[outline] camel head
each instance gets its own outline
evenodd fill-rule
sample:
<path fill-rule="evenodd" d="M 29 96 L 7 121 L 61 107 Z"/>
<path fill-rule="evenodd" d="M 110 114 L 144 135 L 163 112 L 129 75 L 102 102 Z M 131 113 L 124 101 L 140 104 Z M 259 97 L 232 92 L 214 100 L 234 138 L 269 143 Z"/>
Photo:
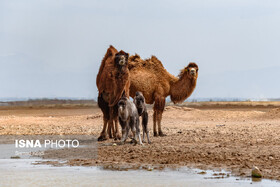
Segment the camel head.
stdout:
<path fill-rule="evenodd" d="M 128 117 L 128 113 L 127 102 L 128 98 L 127 97 L 123 97 L 119 100 L 118 105 L 118 115 L 121 119 L 125 121 Z"/>
<path fill-rule="evenodd" d="M 142 92 L 137 91 L 134 98 L 134 102 L 138 110 L 139 109 L 144 109 L 145 107 L 145 98 L 142 93 Z"/>
<path fill-rule="evenodd" d="M 128 66 L 128 60 L 129 54 L 121 50 L 121 51 L 116 54 L 114 59 L 115 65 L 120 71 L 124 72 L 125 70 Z"/>
<path fill-rule="evenodd" d="M 188 66 L 183 69 L 180 74 L 179 77 L 181 77 L 185 75 L 189 78 L 192 79 L 197 79 L 198 73 L 199 68 L 198 67 L 196 63 L 192 62 L 190 62 Z"/>

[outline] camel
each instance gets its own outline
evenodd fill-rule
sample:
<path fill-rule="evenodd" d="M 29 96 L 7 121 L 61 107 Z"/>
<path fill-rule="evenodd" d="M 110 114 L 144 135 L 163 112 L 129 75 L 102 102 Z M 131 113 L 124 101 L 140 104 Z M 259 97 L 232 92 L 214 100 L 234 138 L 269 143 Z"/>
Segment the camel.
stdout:
<path fill-rule="evenodd" d="M 118 52 L 112 45 L 107 50 L 107 51 L 101 63 L 98 74 L 97 73 L 96 84 L 99 92 L 98 99 L 98 105 L 101 109 L 103 114 L 103 128 L 101 133 L 97 141 L 102 141 L 108 139 L 109 134 L 109 138 L 120 139 L 121 137 L 119 133 L 118 126 L 118 102 L 122 96 L 129 97 L 129 90 L 130 82 L 128 66 L 128 60 L 129 54 L 122 51 Z M 108 123 L 108 128 L 106 127 Z M 107 133 L 105 132 L 107 128 Z M 113 131 L 113 136 L 111 135 Z"/>
<path fill-rule="evenodd" d="M 142 121 L 143 137 L 143 141 L 141 142 L 145 142 L 145 135 L 146 133 L 148 143 L 151 144 L 151 142 L 149 138 L 148 125 L 148 113 L 145 101 L 145 98 L 141 92 L 136 92 L 135 96 L 133 101 L 136 106 L 139 116 L 139 118 L 142 117 Z"/>
<path fill-rule="evenodd" d="M 139 117 L 137 109 L 135 103 L 129 100 L 130 99 L 126 97 L 122 97 L 119 102 L 118 105 L 118 111 L 119 121 L 121 125 L 122 129 L 122 136 L 121 143 L 124 144 L 124 143 L 128 137 L 129 130 L 131 129 L 131 130 L 133 134 L 133 138 L 134 144 L 137 144 L 137 139 L 139 139 L 139 144 L 142 145 L 143 145 L 142 141 L 141 140 L 139 122 Z"/>
<path fill-rule="evenodd" d="M 145 98 L 147 104 L 154 104 L 153 111 L 154 109 L 153 120 L 153 128 L 154 136 L 166 136 L 162 131 L 161 126 L 162 115 L 165 107 L 165 97 L 170 96 L 171 100 L 174 104 L 182 102 L 190 96 L 194 90 L 196 86 L 198 74 L 198 67 L 196 63 L 189 63 L 188 66 L 182 69 L 178 77 L 171 75 L 164 67 L 161 62 L 154 55 L 149 59 L 144 60 L 140 58 L 137 54 L 129 57 L 128 62 L 128 66 L 130 73 L 130 95 L 133 99 L 138 91 L 142 92 Z M 158 125 L 158 131 L 157 133 L 156 125 Z"/>

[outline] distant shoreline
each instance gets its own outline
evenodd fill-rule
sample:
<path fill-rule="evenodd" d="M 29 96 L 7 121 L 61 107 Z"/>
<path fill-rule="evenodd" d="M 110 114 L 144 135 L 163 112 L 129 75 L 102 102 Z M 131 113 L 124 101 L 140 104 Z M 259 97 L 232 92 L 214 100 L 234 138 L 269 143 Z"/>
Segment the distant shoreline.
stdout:
<path fill-rule="evenodd" d="M 96 97 L 92 98 L 80 97 L 82 98 L 76 97 L 56 97 L 44 98 L 46 97 L 38 98 L 23 98 L 11 97 L 7 97 L 5 98 L 0 98 L 0 105 L 4 103 L 25 103 L 23 102 L 30 103 L 51 103 L 49 102 L 56 103 L 75 103 L 92 102 L 92 101 L 96 103 L 97 99 Z M 251 98 L 231 97 L 220 97 L 200 98 L 194 98 L 190 97 L 184 102 L 233 102 L 252 101 L 280 101 L 280 97 L 278 98 Z M 167 96 L 166 101 L 167 102 L 171 102 L 170 98 L 168 97 Z"/>
<path fill-rule="evenodd" d="M 95 100 L 88 100 L 80 99 L 82 100 L 58 99 L 28 99 L 30 100 L 20 101 L 1 101 L 0 104 L 1 107 L 48 107 L 52 106 L 55 107 L 72 106 L 70 107 L 77 106 L 84 106 L 82 107 L 94 106 L 97 104 Z"/>
<path fill-rule="evenodd" d="M 48 99 L 35 99 L 37 100 L 18 101 L 0 102 L 0 110 L 23 109 L 61 109 L 88 108 L 96 108 L 99 106 L 95 100 L 70 100 Z M 280 101 L 253 101 L 249 100 L 239 101 L 215 101 L 186 101 L 180 104 L 174 104 L 168 100 L 166 103 L 166 107 L 169 106 L 184 107 L 200 109 L 213 109 L 234 108 L 241 108 L 245 109 L 254 108 L 262 109 L 275 108 L 280 108 Z M 148 108 L 152 108 L 153 105 L 148 105 Z"/>

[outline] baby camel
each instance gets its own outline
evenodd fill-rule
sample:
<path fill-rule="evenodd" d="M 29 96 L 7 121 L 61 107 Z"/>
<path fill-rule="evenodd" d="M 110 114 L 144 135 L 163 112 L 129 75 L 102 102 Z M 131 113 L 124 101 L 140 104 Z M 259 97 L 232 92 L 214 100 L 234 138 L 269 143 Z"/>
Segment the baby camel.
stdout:
<path fill-rule="evenodd" d="M 146 106 L 145 99 L 142 93 L 143 92 L 136 92 L 136 94 L 133 101 L 136 106 L 138 113 L 139 117 L 142 116 L 142 121 L 143 137 L 143 142 L 145 142 L 145 135 L 146 133 L 148 143 L 150 144 L 151 142 L 149 138 L 148 125 L 148 114 Z"/>
<path fill-rule="evenodd" d="M 139 117 L 137 109 L 134 103 L 124 96 L 125 97 L 122 97 L 118 103 L 118 111 L 119 121 L 122 128 L 122 136 L 121 141 L 123 144 L 126 140 L 128 136 L 129 131 L 131 128 L 133 135 L 134 139 L 134 143 L 137 144 L 137 137 L 139 140 L 140 145 L 143 145 L 141 139 L 140 134 L 139 121 Z"/>

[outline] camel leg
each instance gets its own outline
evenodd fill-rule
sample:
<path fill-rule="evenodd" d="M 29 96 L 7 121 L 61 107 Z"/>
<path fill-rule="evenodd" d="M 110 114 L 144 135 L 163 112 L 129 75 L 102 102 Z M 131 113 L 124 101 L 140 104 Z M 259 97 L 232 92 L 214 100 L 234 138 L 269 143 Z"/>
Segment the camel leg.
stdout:
<path fill-rule="evenodd" d="M 155 98 L 154 111 L 156 111 L 156 120 L 158 124 L 158 130 L 159 136 L 165 136 L 165 135 L 162 131 L 161 126 L 162 114 L 164 110 L 165 104 L 165 98 L 161 96 L 158 96 Z M 155 124 L 154 127 L 155 129 Z"/>
<path fill-rule="evenodd" d="M 145 112 L 142 116 L 142 120 L 143 134 L 143 142 L 145 142 L 145 134 L 146 134 L 149 145 L 151 143 L 149 138 L 148 123 L 148 113 Z"/>
<path fill-rule="evenodd" d="M 116 139 L 115 138 L 116 131 L 115 133 L 115 131 L 114 120 L 112 120 L 111 126 L 112 124 L 111 128 L 112 138 Z"/>
<path fill-rule="evenodd" d="M 109 112 L 109 120 L 107 132 L 109 136 L 109 138 L 111 138 L 115 137 L 114 124 L 113 113 L 113 109 L 114 108 L 110 107 Z M 113 137 L 112 135 L 113 132 Z"/>
<path fill-rule="evenodd" d="M 103 128 L 101 133 L 99 137 L 98 136 L 98 141 L 103 141 L 108 139 L 108 137 L 106 131 L 107 126 L 108 122 L 108 120 L 104 117 L 103 116 L 103 121 L 104 125 L 103 123 Z"/>
<path fill-rule="evenodd" d="M 140 130 L 138 127 L 136 130 L 136 134 L 138 137 L 140 145 L 144 145 L 143 144 L 141 139 Z"/>
<path fill-rule="evenodd" d="M 161 128 L 161 124 L 163 111 L 160 111 L 158 117 L 157 121 L 158 119 L 158 128 L 159 136 L 165 136 L 167 135 L 163 133 Z"/>
<path fill-rule="evenodd" d="M 146 130 L 144 124 L 142 123 L 143 134 L 143 138 L 142 142 L 145 143 L 145 132 Z M 143 118 L 142 119 L 143 121 Z"/>
<path fill-rule="evenodd" d="M 126 140 L 128 136 L 129 130 L 129 128 L 127 124 L 126 127 L 122 129 L 122 137 L 121 142 L 123 145 Z"/>
<path fill-rule="evenodd" d="M 112 138 L 112 129 L 113 123 L 112 125 L 112 120 L 109 120 L 108 123 L 107 133 L 110 139 Z"/>
<path fill-rule="evenodd" d="M 149 134 L 148 129 L 146 132 L 148 144 L 151 144 L 150 137 L 149 139 Z"/>
<path fill-rule="evenodd" d="M 151 142 L 149 136 L 149 132 L 146 126 L 143 133 L 143 143 L 144 141 L 144 137 L 145 139 L 144 134 L 146 134 L 148 143 L 151 144 Z"/>
<path fill-rule="evenodd" d="M 108 104 L 103 98 L 101 94 L 99 97 L 98 95 L 98 105 L 102 111 L 103 115 L 103 128 L 101 133 L 99 137 L 98 136 L 98 141 L 103 141 L 108 139 L 108 137 L 106 133 L 107 126 L 109 128 L 108 124 L 109 118 L 109 109 Z"/>
<path fill-rule="evenodd" d="M 135 126 L 131 128 L 131 129 L 133 136 L 134 139 L 131 141 L 134 142 L 134 144 L 137 144 L 137 137 L 136 130 Z"/>
<path fill-rule="evenodd" d="M 121 136 L 119 132 L 119 128 L 117 127 L 119 127 L 118 122 L 118 118 L 116 117 L 114 121 L 115 121 L 115 133 L 116 137 L 115 135 L 115 140 L 120 140 L 121 138 Z"/>
<path fill-rule="evenodd" d="M 140 145 L 144 145 L 143 144 L 141 140 L 140 131 L 139 123 L 139 119 L 137 119 L 136 122 L 137 123 L 136 126 L 136 136 L 138 137 Z"/>
<path fill-rule="evenodd" d="M 158 135 L 156 128 L 157 117 L 157 113 L 154 107 L 153 120 L 153 132 L 155 137 L 159 136 Z"/>
<path fill-rule="evenodd" d="M 131 123 L 129 125 L 131 129 L 133 136 L 133 138 L 132 143 L 133 141 L 136 146 L 137 142 L 137 138 L 138 139 L 140 135 L 139 124 L 139 118 L 138 120 L 136 119 L 133 120 L 129 122 Z M 139 141 L 141 140 L 140 138 Z M 139 131 L 139 135 L 138 133 Z"/>
<path fill-rule="evenodd" d="M 113 115 L 115 128 L 114 131 L 115 129 L 114 134 L 115 134 L 114 137 L 115 140 L 121 139 L 121 134 L 120 136 L 118 121 L 119 123 L 118 116 L 118 105 L 115 105 L 113 108 Z"/>

